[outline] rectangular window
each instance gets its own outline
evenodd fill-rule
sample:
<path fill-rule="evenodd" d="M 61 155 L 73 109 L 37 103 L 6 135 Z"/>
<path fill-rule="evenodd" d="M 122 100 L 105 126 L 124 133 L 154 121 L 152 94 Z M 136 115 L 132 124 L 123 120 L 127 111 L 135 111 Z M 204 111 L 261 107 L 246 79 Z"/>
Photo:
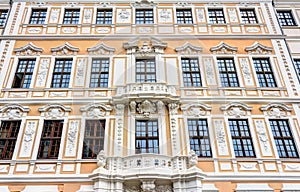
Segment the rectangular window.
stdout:
<path fill-rule="evenodd" d="M 158 122 L 154 120 L 148 120 L 150 121 L 144 120 L 140 120 L 142 121 L 136 121 L 136 132 L 135 136 L 136 136 L 135 142 L 136 146 L 136 154 L 145 153 L 154 153 L 158 154 L 159 152 L 159 143 L 158 126 Z"/>
<path fill-rule="evenodd" d="M 270 125 L 273 135 L 276 146 L 279 156 L 279 157 L 284 158 L 298 158 L 298 155 L 296 147 L 294 141 L 289 125 L 288 120 L 270 120 Z"/>
<path fill-rule="evenodd" d="M 104 149 L 105 129 L 105 120 L 88 120 L 86 121 L 84 137 L 83 150 L 82 157 L 83 159 L 96 158 L 98 153 L 102 150 Z"/>
<path fill-rule="evenodd" d="M 193 24 L 192 13 L 191 9 L 178 9 L 176 10 L 177 22 L 179 24 L 192 24 L 192 22 Z"/>
<path fill-rule="evenodd" d="M 182 58 L 181 61 L 182 68 L 183 74 L 183 78 L 184 86 L 195 86 L 200 87 L 201 85 L 201 81 L 200 70 L 199 66 L 198 59 L 186 58 Z"/>
<path fill-rule="evenodd" d="M 282 11 L 277 11 L 278 18 L 280 23 L 280 25 L 285 26 L 296 26 L 296 23 L 294 19 L 291 11 L 287 10 L 280 10 Z"/>
<path fill-rule="evenodd" d="M 136 81 L 137 83 L 144 82 L 156 82 L 156 71 L 155 62 L 154 60 L 144 59 L 137 59 L 136 62 Z"/>
<path fill-rule="evenodd" d="M 52 83 L 51 87 L 54 88 L 68 88 L 69 86 L 70 77 L 72 65 L 72 59 L 56 59 L 53 74 Z"/>
<path fill-rule="evenodd" d="M 295 69 L 296 67 L 296 72 L 300 78 L 300 59 L 294 59 Z"/>
<path fill-rule="evenodd" d="M 66 9 L 65 12 L 64 17 L 63 24 L 78 24 L 79 22 L 80 13 L 80 9 Z"/>
<path fill-rule="evenodd" d="M 8 14 L 8 10 L 0 10 L 0 27 L 4 27 L 5 25 Z"/>
<path fill-rule="evenodd" d="M 255 153 L 253 147 L 253 145 L 249 128 L 247 120 L 229 120 L 229 125 L 232 139 L 235 155 L 237 157 L 255 157 Z"/>
<path fill-rule="evenodd" d="M 154 19 L 153 18 L 153 10 L 151 9 L 143 9 L 141 10 L 137 9 L 136 12 L 136 24 L 152 24 Z"/>
<path fill-rule="evenodd" d="M 225 18 L 224 14 L 223 9 L 208 9 L 209 22 L 213 24 L 224 24 L 225 22 Z"/>
<path fill-rule="evenodd" d="M 46 19 L 47 11 L 46 9 L 33 9 L 32 12 L 29 24 L 44 24 Z"/>
<path fill-rule="evenodd" d="M 270 59 L 263 59 L 259 58 L 261 59 L 253 59 L 253 62 L 256 72 L 260 87 L 275 87 L 277 86 L 275 80 L 272 70 L 269 60 Z"/>
<path fill-rule="evenodd" d="M 61 138 L 63 126 L 63 120 L 45 120 L 39 148 L 38 155 L 38 159 L 53 159 L 58 158 L 59 151 L 60 147 Z"/>
<path fill-rule="evenodd" d="M 240 9 L 241 19 L 243 23 L 250 24 L 255 24 L 257 23 L 257 19 L 255 14 L 255 10 L 251 9 Z"/>
<path fill-rule="evenodd" d="M 235 67 L 234 60 L 229 58 L 220 58 L 222 59 L 217 59 L 219 73 L 221 81 L 222 86 L 225 87 L 238 87 L 239 85 L 238 79 Z"/>
<path fill-rule="evenodd" d="M 96 24 L 112 24 L 112 10 L 110 9 L 107 10 L 103 9 L 105 10 L 101 9 L 98 9 L 97 13 Z"/>
<path fill-rule="evenodd" d="M 196 153 L 199 157 L 211 157 L 211 151 L 209 138 L 209 134 L 208 129 L 207 120 L 203 119 L 193 120 L 189 119 L 191 120 L 188 120 L 188 127 L 190 140 L 190 144 L 191 150 L 195 151 Z"/>
<path fill-rule="evenodd" d="M 20 127 L 21 121 L 2 121 L 1 125 L 0 136 L 0 159 L 3 160 L 8 160 L 12 159 L 18 135 L 18 134 Z"/>
<path fill-rule="evenodd" d="M 90 87 L 108 87 L 109 68 L 109 59 L 93 59 L 92 62 L 91 76 L 90 83 Z"/>
<path fill-rule="evenodd" d="M 35 64 L 35 59 L 20 59 L 18 63 L 18 66 L 15 75 L 13 83 L 12 88 L 29 88 L 30 86 L 31 81 L 34 68 Z"/>

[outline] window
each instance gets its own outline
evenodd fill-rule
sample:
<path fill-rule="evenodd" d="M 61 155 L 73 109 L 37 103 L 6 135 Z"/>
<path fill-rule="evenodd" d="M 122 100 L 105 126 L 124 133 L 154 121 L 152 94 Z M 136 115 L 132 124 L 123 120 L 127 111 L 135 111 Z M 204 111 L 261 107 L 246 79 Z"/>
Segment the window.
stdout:
<path fill-rule="evenodd" d="M 181 61 L 183 74 L 183 78 L 184 86 L 201 86 L 201 82 L 200 71 L 198 61 L 198 59 L 184 58 L 182 58 Z"/>
<path fill-rule="evenodd" d="M 104 149 L 105 128 L 105 120 L 88 120 L 86 121 L 84 137 L 83 150 L 82 157 L 83 159 L 92 158 L 96 158 L 98 153 L 102 150 Z"/>
<path fill-rule="evenodd" d="M 192 119 L 188 120 L 188 127 L 190 140 L 190 144 L 191 150 L 195 151 L 198 156 L 203 157 L 211 157 L 211 151 L 209 137 L 209 135 L 207 121 L 208 120 L 202 119 L 195 120 L 197 119 L 191 120 Z"/>
<path fill-rule="evenodd" d="M 108 87 L 109 68 L 109 59 L 93 59 L 92 61 L 91 78 L 90 83 L 90 87 Z"/>
<path fill-rule="evenodd" d="M 35 59 L 20 59 L 18 63 L 18 66 L 15 75 L 13 83 L 12 88 L 29 88 L 30 86 L 31 81 L 34 68 L 35 63 Z"/>
<path fill-rule="evenodd" d="M 20 127 L 21 121 L 2 121 L 1 125 L 0 136 L 0 159 L 3 160 L 8 160 L 12 159 L 17 138 Z"/>
<path fill-rule="evenodd" d="M 63 23 L 66 24 L 77 24 L 79 23 L 80 11 L 79 9 L 66 9 L 65 12 Z"/>
<path fill-rule="evenodd" d="M 219 72 L 220 77 L 222 86 L 225 87 L 238 87 L 239 85 L 238 79 L 236 71 L 235 66 L 233 59 L 227 58 L 223 58 L 221 59 L 217 59 L 218 66 Z"/>
<path fill-rule="evenodd" d="M 275 80 L 270 64 L 269 59 L 253 59 L 253 62 L 256 72 L 260 87 L 276 87 L 276 83 Z"/>
<path fill-rule="evenodd" d="M 252 9 L 242 9 L 240 10 L 241 18 L 242 22 L 248 24 L 255 24 L 257 23 L 257 19 L 255 13 L 256 12 Z"/>
<path fill-rule="evenodd" d="M 192 24 L 193 22 L 192 15 L 192 11 L 189 9 L 177 9 L 176 11 L 177 19 L 177 23 L 180 24 Z"/>
<path fill-rule="evenodd" d="M 147 9 L 143 10 L 145 9 L 141 10 L 137 9 L 136 12 L 136 24 L 152 24 L 153 22 L 153 10 L 151 9 Z"/>
<path fill-rule="evenodd" d="M 293 138 L 288 122 L 288 120 L 270 120 L 270 125 L 273 135 L 276 146 L 279 156 L 279 157 L 284 158 L 298 158 L 298 154 L 296 148 Z"/>
<path fill-rule="evenodd" d="M 52 83 L 51 87 L 54 88 L 68 88 L 69 86 L 70 77 L 72 65 L 72 59 L 57 59 L 55 62 L 55 67 L 54 67 Z"/>
<path fill-rule="evenodd" d="M 295 59 L 294 62 L 296 70 L 297 73 L 300 78 L 300 59 Z"/>
<path fill-rule="evenodd" d="M 140 59 L 136 60 L 136 82 L 156 82 L 156 72 L 155 61 L 153 60 L 143 59 Z"/>
<path fill-rule="evenodd" d="M 145 153 L 159 153 L 159 145 L 158 126 L 158 122 L 154 120 L 148 120 L 150 121 L 143 120 L 141 121 L 136 121 L 136 154 Z"/>
<path fill-rule="evenodd" d="M 45 22 L 46 17 L 47 13 L 47 10 L 45 9 L 33 9 L 32 12 L 30 20 L 30 22 L 28 23 L 33 24 L 44 24 Z"/>
<path fill-rule="evenodd" d="M 283 11 L 277 11 L 278 18 L 281 25 L 284 26 L 296 26 L 296 23 L 294 19 L 291 11 L 285 10 L 281 10 Z"/>
<path fill-rule="evenodd" d="M 98 10 L 97 13 L 96 24 L 112 24 L 112 10 L 110 9 L 108 10 Z"/>
<path fill-rule="evenodd" d="M 247 120 L 229 120 L 229 125 L 232 139 L 235 155 L 237 157 L 255 157 L 255 153 L 253 147 L 253 145 L 250 132 L 249 129 Z"/>
<path fill-rule="evenodd" d="M 224 24 L 225 22 L 225 18 L 224 14 L 223 9 L 208 9 L 209 22 L 215 24 Z"/>
<path fill-rule="evenodd" d="M 4 27 L 5 25 L 8 14 L 8 10 L 0 10 L 0 27 Z"/>
<path fill-rule="evenodd" d="M 44 123 L 43 130 L 40 143 L 38 154 L 38 159 L 54 159 L 58 157 L 61 139 L 62 132 L 63 126 L 63 120 L 46 120 Z"/>

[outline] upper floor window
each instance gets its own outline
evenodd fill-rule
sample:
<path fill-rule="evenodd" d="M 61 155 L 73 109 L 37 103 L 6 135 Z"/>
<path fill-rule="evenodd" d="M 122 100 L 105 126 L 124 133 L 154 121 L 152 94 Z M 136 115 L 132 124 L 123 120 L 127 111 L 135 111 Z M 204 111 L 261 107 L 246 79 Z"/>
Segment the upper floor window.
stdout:
<path fill-rule="evenodd" d="M 288 122 L 288 120 L 270 120 L 270 125 L 273 135 L 276 146 L 279 156 L 279 157 L 284 158 L 298 158 L 298 155 L 294 141 Z"/>
<path fill-rule="evenodd" d="M 289 10 L 281 10 L 279 11 L 278 9 L 277 13 L 279 21 L 282 26 L 296 26 L 296 23 L 294 19 L 291 11 Z"/>
<path fill-rule="evenodd" d="M 8 160 L 12 159 L 19 131 L 20 127 L 21 121 L 2 121 L 1 125 L 0 134 L 0 159 L 4 160 Z"/>
<path fill-rule="evenodd" d="M 78 24 L 79 22 L 80 13 L 80 9 L 66 9 L 65 12 L 64 17 L 63 24 Z"/>
<path fill-rule="evenodd" d="M 294 59 L 294 63 L 295 65 L 296 71 L 299 77 L 300 77 L 300 59 Z"/>
<path fill-rule="evenodd" d="M 137 83 L 144 82 L 156 82 L 156 72 L 155 61 L 151 59 L 137 59 L 136 62 L 136 81 Z"/>
<path fill-rule="evenodd" d="M 140 120 L 136 121 L 136 132 L 135 136 L 136 136 L 135 140 L 136 150 L 136 154 L 145 153 L 159 153 L 159 144 L 158 125 L 158 121 L 156 120 Z"/>
<path fill-rule="evenodd" d="M 193 24 L 192 13 L 191 9 L 178 9 L 176 10 L 177 22 L 179 24 L 192 24 L 192 22 Z"/>
<path fill-rule="evenodd" d="M 274 76 L 272 70 L 269 60 L 270 59 L 264 58 L 259 58 L 257 59 L 253 59 L 253 62 L 256 72 L 259 84 L 262 87 L 276 87 L 276 84 Z"/>
<path fill-rule="evenodd" d="M 250 24 L 256 24 L 257 22 L 256 13 L 255 15 L 255 10 L 253 9 L 240 9 L 241 19 L 243 23 Z"/>
<path fill-rule="evenodd" d="M 13 83 L 12 88 L 29 88 L 30 86 L 31 81 L 34 68 L 35 64 L 35 59 L 20 59 L 18 63 L 18 66 L 15 75 Z"/>
<path fill-rule="evenodd" d="M 44 24 L 46 19 L 47 11 L 46 9 L 33 9 L 32 12 L 30 19 L 29 25 L 30 24 Z"/>
<path fill-rule="evenodd" d="M 230 58 L 219 58 L 218 60 L 217 58 L 218 67 L 221 83 L 223 87 L 238 87 L 239 85 L 238 79 L 235 67 L 234 60 Z"/>
<path fill-rule="evenodd" d="M 109 59 L 93 59 L 92 62 L 91 76 L 90 83 L 90 87 L 108 87 L 109 68 Z"/>
<path fill-rule="evenodd" d="M 200 70 L 199 66 L 198 59 L 188 58 L 182 58 L 181 61 L 182 68 L 183 74 L 183 78 L 184 86 L 201 86 L 201 81 Z"/>
<path fill-rule="evenodd" d="M 68 88 L 70 79 L 72 64 L 72 59 L 56 59 L 53 73 L 52 83 L 51 87 L 54 88 Z"/>
<path fill-rule="evenodd" d="M 208 9 L 208 12 L 209 22 L 215 24 L 224 24 L 225 22 L 225 18 L 224 14 L 223 9 Z"/>
<path fill-rule="evenodd" d="M 112 10 L 110 9 L 98 9 L 97 12 L 96 24 L 112 24 Z"/>
<path fill-rule="evenodd" d="M 3 27 L 5 25 L 8 14 L 8 10 L 0 10 L 0 27 Z"/>
<path fill-rule="evenodd" d="M 153 10 L 151 9 L 137 9 L 136 12 L 136 24 L 152 24 L 154 20 L 153 17 Z"/>

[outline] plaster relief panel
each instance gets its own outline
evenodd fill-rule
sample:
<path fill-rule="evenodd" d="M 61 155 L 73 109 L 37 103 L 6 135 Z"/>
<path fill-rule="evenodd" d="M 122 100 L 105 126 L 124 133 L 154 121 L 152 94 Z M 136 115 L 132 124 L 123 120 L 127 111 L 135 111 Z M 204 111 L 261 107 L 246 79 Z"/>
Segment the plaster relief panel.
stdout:
<path fill-rule="evenodd" d="M 50 58 L 44 58 L 40 60 L 40 65 L 38 71 L 36 83 L 36 87 L 45 87 L 46 83 L 47 77 L 48 72 L 50 63 Z"/>
<path fill-rule="evenodd" d="M 75 79 L 74 86 L 80 87 L 84 86 L 85 79 L 84 76 L 85 78 L 86 66 L 86 61 L 88 61 L 84 58 L 80 58 L 79 60 L 78 58 L 76 69 L 76 74 Z"/>
<path fill-rule="evenodd" d="M 172 23 L 173 21 L 172 9 L 158 9 L 158 22 L 161 23 Z"/>
<path fill-rule="evenodd" d="M 237 23 L 238 21 L 237 13 L 235 8 L 231 8 L 227 9 L 230 21 L 231 22 Z"/>
<path fill-rule="evenodd" d="M 214 70 L 214 66 L 212 58 L 204 58 L 203 60 L 205 68 L 205 74 L 206 80 L 208 85 L 217 85 L 215 72 Z"/>
<path fill-rule="evenodd" d="M 92 19 L 93 9 L 87 8 L 89 9 L 84 9 L 83 14 L 83 23 L 91 23 Z"/>
<path fill-rule="evenodd" d="M 258 137 L 259 142 L 262 154 L 262 156 L 272 156 L 271 146 L 270 145 L 268 135 L 266 130 L 265 125 L 263 120 L 256 120 L 254 121 L 256 129 L 256 130 Z"/>
<path fill-rule="evenodd" d="M 255 85 L 254 84 L 252 73 L 250 67 L 249 62 L 247 58 L 239 58 L 239 60 L 241 67 L 242 74 L 244 78 L 245 85 L 251 86 Z"/>
<path fill-rule="evenodd" d="M 77 149 L 77 143 L 79 128 L 80 121 L 78 120 L 71 120 L 69 123 L 69 127 L 67 135 L 66 149 L 65 154 L 66 157 L 75 157 Z"/>
<path fill-rule="evenodd" d="M 37 122 L 35 121 L 27 121 L 26 124 L 25 130 L 22 142 L 21 150 L 20 151 L 20 156 L 18 157 L 22 157 L 29 158 L 31 156 L 31 152 L 33 148 L 33 145 L 36 132 L 37 124 Z"/>
<path fill-rule="evenodd" d="M 131 21 L 131 9 L 117 9 L 117 21 L 115 22 L 120 23 L 130 23 Z"/>
<path fill-rule="evenodd" d="M 206 22 L 205 15 L 205 10 L 203 9 L 197 9 L 196 13 L 197 11 L 197 16 L 198 22 L 202 23 Z"/>
<path fill-rule="evenodd" d="M 215 133 L 217 143 L 218 151 L 219 156 L 228 156 L 229 154 L 228 150 L 227 141 L 224 125 L 223 121 L 221 120 L 215 120 L 213 121 L 214 125 Z"/>
<path fill-rule="evenodd" d="M 50 14 L 49 24 L 50 23 L 58 23 L 58 21 L 60 13 L 60 9 L 58 8 L 52 8 Z"/>
<path fill-rule="evenodd" d="M 55 172 L 55 166 L 57 165 L 53 164 L 38 164 L 40 165 L 36 165 L 35 173 L 36 172 Z"/>

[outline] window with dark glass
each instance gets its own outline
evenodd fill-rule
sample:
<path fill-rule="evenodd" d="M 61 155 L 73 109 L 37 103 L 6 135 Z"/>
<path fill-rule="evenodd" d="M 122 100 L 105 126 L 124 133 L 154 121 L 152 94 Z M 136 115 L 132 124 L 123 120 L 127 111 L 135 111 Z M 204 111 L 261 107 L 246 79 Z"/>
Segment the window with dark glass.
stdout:
<path fill-rule="evenodd" d="M 201 86 L 201 81 L 200 70 L 199 66 L 198 59 L 194 58 L 182 58 L 181 61 L 182 68 L 183 74 L 183 78 L 184 86 Z"/>
<path fill-rule="evenodd" d="M 156 82 L 156 72 L 155 61 L 151 59 L 137 59 L 136 62 L 136 82 Z"/>
<path fill-rule="evenodd" d="M 280 25 L 285 26 L 296 26 L 296 23 L 294 19 L 291 11 L 289 10 L 281 10 L 279 11 L 278 9 L 277 14 L 278 18 L 280 23 Z"/>
<path fill-rule="evenodd" d="M 70 77 L 72 65 L 72 59 L 56 59 L 53 74 L 52 83 L 51 87 L 54 88 L 68 88 L 69 86 Z"/>
<path fill-rule="evenodd" d="M 8 14 L 8 10 L 0 10 L 0 27 L 6 26 L 5 25 Z"/>
<path fill-rule="evenodd" d="M 63 24 L 78 24 L 79 22 L 80 13 L 80 9 L 66 9 L 65 12 L 64 17 Z"/>
<path fill-rule="evenodd" d="M 87 120 L 86 123 L 85 128 L 84 139 L 82 157 L 83 159 L 94 158 L 96 158 L 98 153 L 102 150 L 104 149 L 105 129 L 105 120 Z"/>
<path fill-rule="evenodd" d="M 110 9 L 98 9 L 97 12 L 96 24 L 112 24 L 112 10 Z"/>
<path fill-rule="evenodd" d="M 2 121 L 1 125 L 0 136 L 0 159 L 3 160 L 8 160 L 12 159 L 19 131 L 20 127 L 21 121 Z"/>
<path fill-rule="evenodd" d="M 33 9 L 31 15 L 30 21 L 29 24 L 44 24 L 46 19 L 47 11 L 46 9 Z"/>
<path fill-rule="evenodd" d="M 152 24 L 154 19 L 153 18 L 153 10 L 151 9 L 136 9 L 136 24 Z"/>
<path fill-rule="evenodd" d="M 299 77 L 300 77 L 300 59 L 294 59 L 294 63 L 295 65 L 296 71 Z"/>
<path fill-rule="evenodd" d="M 234 60 L 230 58 L 218 58 L 217 61 L 219 73 L 220 78 L 222 86 L 225 87 L 238 87 L 239 85 L 238 79 L 235 67 Z"/>
<path fill-rule="evenodd" d="M 256 13 L 255 15 L 255 10 L 253 9 L 240 9 L 241 19 L 243 23 L 250 24 L 256 24 L 257 22 Z"/>
<path fill-rule="evenodd" d="M 224 24 L 225 22 L 225 18 L 224 14 L 223 9 L 208 9 L 209 22 L 213 24 Z"/>
<path fill-rule="evenodd" d="M 298 158 L 298 155 L 296 147 L 294 141 L 289 125 L 288 120 L 282 120 L 276 119 L 274 120 L 269 120 L 271 129 L 273 134 L 274 139 L 278 153 L 279 157 L 284 158 Z"/>
<path fill-rule="evenodd" d="M 145 153 L 159 153 L 159 143 L 158 126 L 158 122 L 154 120 L 139 120 L 137 121 L 136 122 L 136 132 L 135 136 L 136 154 Z"/>
<path fill-rule="evenodd" d="M 20 59 L 18 63 L 18 66 L 15 74 L 13 83 L 12 88 L 29 88 L 30 86 L 31 81 L 35 64 L 35 59 Z"/>
<path fill-rule="evenodd" d="M 64 120 L 45 120 L 43 128 L 43 130 L 39 147 L 38 155 L 37 158 L 40 159 L 54 159 L 58 158 L 59 151 L 60 147 L 62 133 L 63 125 Z"/>
<path fill-rule="evenodd" d="M 258 80 L 260 87 L 274 87 L 278 86 L 276 84 L 274 75 L 270 64 L 269 59 L 265 58 L 259 58 L 257 59 L 253 59 L 254 68 L 255 68 Z"/>
<path fill-rule="evenodd" d="M 206 119 L 189 119 L 188 122 L 188 127 L 190 140 L 190 144 L 191 150 L 195 151 L 198 156 L 201 157 L 211 157 L 211 149 L 210 144 L 208 127 Z"/>
<path fill-rule="evenodd" d="M 236 158 L 237 157 L 255 157 L 255 153 L 253 147 L 253 145 L 249 128 L 247 120 L 229 120 L 229 126 L 231 134 L 233 145 L 234 150 Z"/>
<path fill-rule="evenodd" d="M 91 76 L 90 83 L 90 87 L 108 87 L 109 68 L 109 59 L 93 59 L 92 62 Z"/>
<path fill-rule="evenodd" d="M 192 22 L 193 24 L 192 13 L 191 9 L 178 9 L 176 10 L 177 22 L 179 24 L 192 24 Z"/>

